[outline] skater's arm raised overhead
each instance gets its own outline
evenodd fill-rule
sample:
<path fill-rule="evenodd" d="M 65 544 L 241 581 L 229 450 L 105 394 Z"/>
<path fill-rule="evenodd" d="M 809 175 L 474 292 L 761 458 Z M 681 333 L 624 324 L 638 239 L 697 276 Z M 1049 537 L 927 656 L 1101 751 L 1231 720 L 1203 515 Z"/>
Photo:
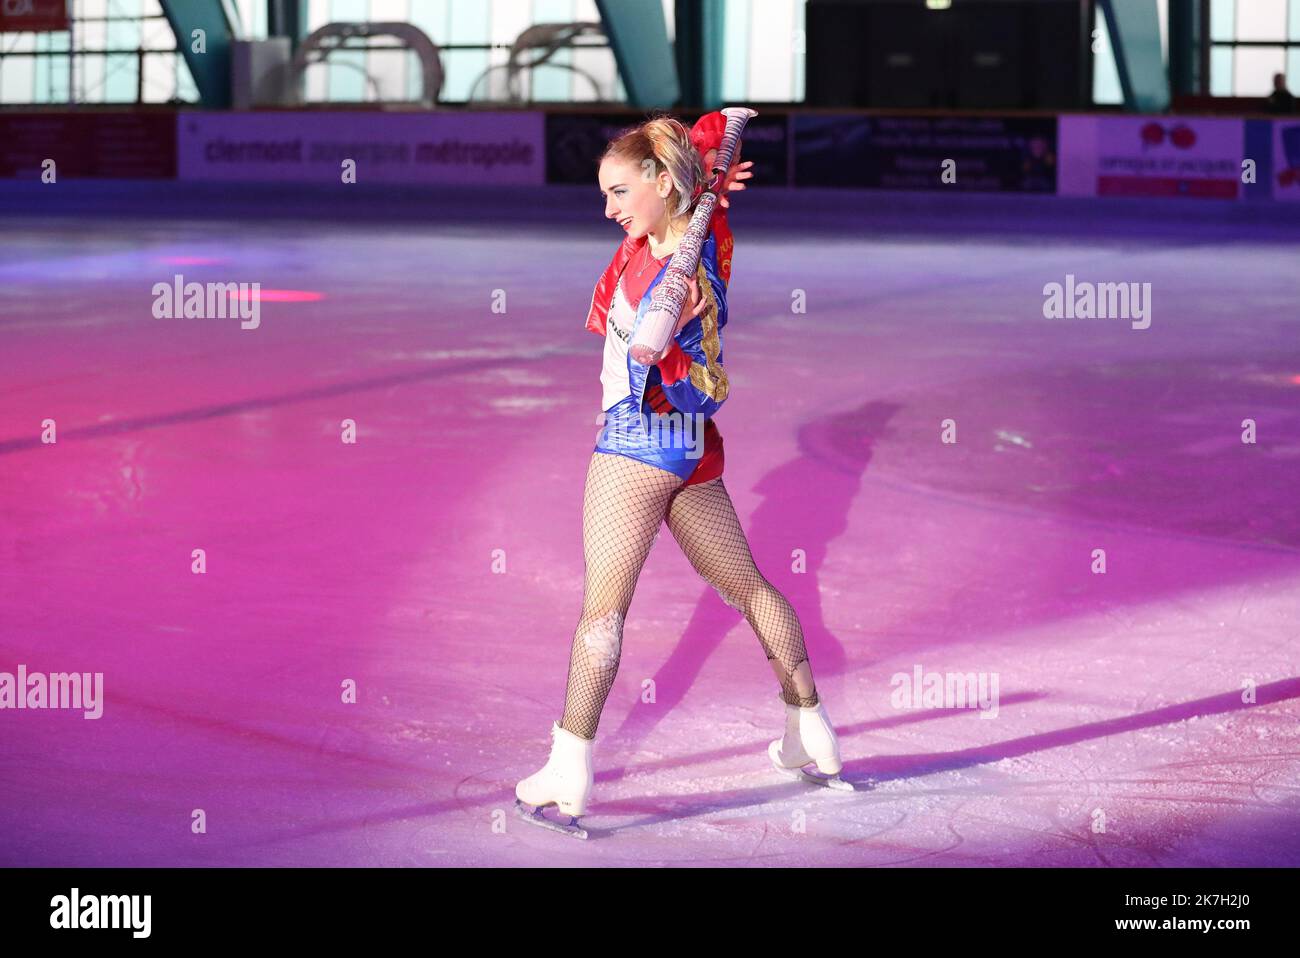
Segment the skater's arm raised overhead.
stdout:
<path fill-rule="evenodd" d="M 726 118 L 719 110 L 700 117 L 691 128 L 691 140 L 700 156 L 705 175 L 705 186 L 711 179 L 711 171 L 721 144 L 726 125 Z M 730 202 L 729 193 L 746 189 L 746 184 L 740 181 L 753 177 L 752 161 L 740 162 L 743 140 L 738 139 L 719 196 L 719 202 L 712 218 L 713 222 L 726 224 L 726 212 Z"/>
<path fill-rule="evenodd" d="M 729 395 L 729 383 L 723 363 L 721 330 L 728 320 L 726 286 L 718 272 L 716 242 L 711 235 L 703 245 L 695 279 L 705 305 L 700 314 L 690 319 L 677 331 L 664 356 L 657 364 L 662 380 L 662 390 L 675 409 L 688 414 L 701 413 L 707 418 L 715 414 Z"/>
<path fill-rule="evenodd" d="M 730 202 L 729 193 L 748 188 L 742 181 L 753 177 L 752 161 L 740 162 L 743 140 L 738 140 L 711 222 L 710 228 L 718 243 L 718 272 L 724 284 L 729 284 L 734 245 L 733 235 L 727 219 L 727 208 Z M 726 125 L 726 118 L 719 110 L 699 118 L 691 128 L 691 140 L 701 158 L 707 183 Z"/>

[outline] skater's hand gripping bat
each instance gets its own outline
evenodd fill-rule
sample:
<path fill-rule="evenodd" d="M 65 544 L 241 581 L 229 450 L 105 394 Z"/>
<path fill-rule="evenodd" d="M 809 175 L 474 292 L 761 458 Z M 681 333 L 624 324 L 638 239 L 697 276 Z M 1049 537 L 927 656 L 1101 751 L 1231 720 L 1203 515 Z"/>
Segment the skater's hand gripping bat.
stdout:
<path fill-rule="evenodd" d="M 673 331 L 673 337 L 692 319 L 701 314 L 707 306 L 707 302 L 701 294 L 697 277 L 691 277 L 688 281 L 689 301 L 683 311 Z"/>
<path fill-rule="evenodd" d="M 682 316 L 699 264 L 701 249 L 706 238 L 713 213 L 723 189 L 742 130 L 750 118 L 756 115 L 756 110 L 734 106 L 720 111 L 728 118 L 721 143 L 711 165 L 710 185 L 701 194 L 686 231 L 668 265 L 665 276 L 656 287 L 651 303 L 630 344 L 630 353 L 633 360 L 643 365 L 649 365 L 661 359 L 669 341 L 683 325 Z M 686 313 L 686 322 L 701 309 L 703 300 L 697 303 L 692 295 L 693 310 Z"/>
<path fill-rule="evenodd" d="M 754 174 L 749 168 L 753 166 L 753 161 L 738 162 L 742 145 L 738 142 L 736 152 L 732 164 L 728 170 L 722 191 L 719 195 L 718 202 L 723 209 L 727 209 L 731 203 L 727 193 L 746 189 L 746 185 L 738 181 L 743 179 L 752 178 Z M 707 168 L 712 169 L 714 164 L 717 153 L 717 149 L 709 149 L 704 157 Z"/>

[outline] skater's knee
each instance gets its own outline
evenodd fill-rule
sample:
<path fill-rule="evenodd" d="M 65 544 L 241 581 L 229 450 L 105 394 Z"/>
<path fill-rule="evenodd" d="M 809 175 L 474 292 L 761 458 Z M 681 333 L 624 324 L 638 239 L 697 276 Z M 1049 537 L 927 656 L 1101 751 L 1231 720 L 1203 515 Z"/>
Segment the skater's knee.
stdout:
<path fill-rule="evenodd" d="M 601 669 L 617 669 L 621 650 L 624 617 L 619 610 L 610 610 L 602 615 L 585 620 L 579 631 L 581 643 L 594 666 Z"/>
<path fill-rule="evenodd" d="M 735 610 L 744 614 L 747 612 L 747 601 L 744 593 L 738 592 L 732 592 L 725 588 L 718 586 L 714 586 L 715 590 L 723 602 Z"/>
<path fill-rule="evenodd" d="M 751 608 L 771 586 L 761 575 L 756 568 L 751 564 L 748 570 L 737 573 L 732 570 L 725 576 L 704 577 L 725 603 L 743 614 L 748 614 Z"/>
<path fill-rule="evenodd" d="M 710 580 L 709 583 L 725 604 L 747 616 L 761 594 L 765 584 L 761 578 L 749 577 L 729 578 L 724 581 Z"/>

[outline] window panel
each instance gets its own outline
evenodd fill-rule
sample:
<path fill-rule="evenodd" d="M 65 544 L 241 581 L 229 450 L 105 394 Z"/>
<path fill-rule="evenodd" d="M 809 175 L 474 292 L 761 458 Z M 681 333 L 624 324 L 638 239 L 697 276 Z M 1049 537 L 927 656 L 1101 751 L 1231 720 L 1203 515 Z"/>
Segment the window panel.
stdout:
<path fill-rule="evenodd" d="M 177 41 L 163 16 L 159 0 L 70 0 L 69 11 L 73 21 L 72 30 L 45 34 L 13 34 L 0 39 L 0 49 L 8 52 L 37 51 L 55 54 L 50 56 L 16 58 L 0 56 L 0 103 L 132 103 L 137 100 L 139 60 L 136 49 L 157 51 L 145 71 L 146 84 L 157 78 L 150 101 L 165 101 L 175 93 L 182 75 L 194 100 L 198 98 L 188 68 L 176 54 Z M 132 51 L 110 55 L 93 52 L 108 49 Z M 58 55 L 71 49 L 75 57 Z"/>
<path fill-rule="evenodd" d="M 30 52 L 36 50 L 36 39 L 40 34 L 29 32 L 10 34 L 0 34 L 0 50 L 19 52 Z M 30 59 L 26 60 L 30 65 Z"/>
<path fill-rule="evenodd" d="M 9 103 L 26 103 L 34 101 L 35 73 L 35 64 L 33 58 L 25 57 L 9 57 L 0 59 L 0 102 Z M 11 38 L 5 37 L 6 43 Z"/>
<path fill-rule="evenodd" d="M 567 102 L 575 99 L 575 90 L 582 90 L 584 97 L 589 96 L 590 84 L 576 77 L 572 70 L 559 64 L 567 64 L 571 58 L 567 56 L 561 57 L 557 55 L 545 64 L 522 74 L 521 91 L 526 98 L 530 96 L 536 102 Z"/>
<path fill-rule="evenodd" d="M 1232 41 L 1235 36 L 1235 0 L 1212 0 L 1210 11 L 1210 36 L 1212 41 Z"/>
<path fill-rule="evenodd" d="M 1161 39 L 1162 59 L 1167 68 L 1169 60 L 1168 47 L 1168 0 L 1157 0 L 1157 11 L 1160 35 Z"/>
<path fill-rule="evenodd" d="M 1272 78 L 1275 73 L 1283 72 L 1285 68 L 1285 56 L 1284 47 L 1238 47 L 1235 52 L 1234 73 L 1234 96 L 1267 96 L 1272 90 Z"/>
<path fill-rule="evenodd" d="M 176 60 L 177 88 L 179 98 L 188 103 L 196 103 L 201 100 L 188 65 L 183 56 L 178 56 Z"/>
<path fill-rule="evenodd" d="M 1092 97 L 1095 104 L 1115 105 L 1123 102 L 1122 90 L 1113 48 L 1110 42 L 1107 18 L 1099 13 L 1095 20 L 1096 37 L 1093 58 L 1093 86 Z"/>
<path fill-rule="evenodd" d="M 131 41 L 129 45 L 134 46 L 138 44 L 147 50 L 174 52 L 178 45 L 177 40 L 168 22 L 164 20 L 152 20 L 142 22 L 139 36 Z"/>
<path fill-rule="evenodd" d="M 137 48 L 141 43 L 142 28 L 140 22 L 127 20 L 114 20 L 106 23 L 105 38 L 107 48 L 124 50 Z M 116 3 L 110 6 L 111 15 L 116 17 L 140 14 L 139 4 L 129 4 L 125 10 Z M 135 98 L 133 89 L 131 100 Z M 108 70 L 112 70 L 111 63 Z"/>
<path fill-rule="evenodd" d="M 36 103 L 45 102 L 44 98 L 48 83 L 49 62 L 47 57 L 33 57 L 30 62 L 34 64 L 33 73 L 33 81 L 31 102 Z M 48 50 L 47 36 L 43 34 L 35 34 L 35 50 L 39 52 Z"/>
<path fill-rule="evenodd" d="M 572 15 L 572 1 L 563 5 L 569 8 L 559 15 L 550 17 L 534 16 L 531 3 L 520 0 L 491 0 L 489 26 L 490 34 L 480 38 L 481 42 L 512 44 L 521 33 L 534 23 L 547 22 L 571 22 L 575 19 Z M 504 54 L 499 62 L 505 63 Z"/>
<path fill-rule="evenodd" d="M 329 7 L 329 22 L 359 22 L 368 20 L 368 0 L 331 0 Z"/>
<path fill-rule="evenodd" d="M 370 20 L 412 21 L 439 43 L 510 43 L 533 22 L 600 21 L 595 0 L 300 0 L 307 33 L 328 22 Z M 728 30 L 723 68 L 724 94 L 728 100 L 801 100 L 804 94 L 805 55 L 795 38 L 803 28 L 805 0 L 719 0 Z M 161 0 L 69 0 L 73 18 L 116 18 L 78 22 L 72 31 L 43 36 L 40 49 L 56 56 L 75 44 L 75 50 L 114 49 L 145 50 L 145 96 L 152 102 L 178 97 L 190 100 L 197 96 L 185 59 L 176 53 L 178 40 L 161 14 Z M 0 59 L 0 102 L 66 102 L 71 81 L 80 102 L 135 102 L 140 58 L 132 54 L 81 54 L 70 80 L 67 58 Z M 421 81 L 413 54 L 378 48 L 372 51 L 334 53 L 324 66 L 309 68 L 303 83 L 308 101 L 360 102 L 375 95 L 368 75 L 383 98 L 399 100 L 417 97 Z M 627 99 L 611 50 L 603 47 L 560 51 L 549 66 L 536 71 L 534 97 L 543 100 Z M 444 101 L 463 101 L 470 83 L 490 64 L 505 64 L 506 50 L 444 51 Z M 265 39 L 269 0 L 220 0 L 232 14 L 238 37 Z M 670 41 L 675 37 L 675 0 L 659 0 Z M 33 34 L 5 37 L 3 46 L 14 49 L 35 41 Z M 596 87 L 566 66 L 573 63 L 595 79 Z"/>
<path fill-rule="evenodd" d="M 105 101 L 105 86 L 104 81 L 107 69 L 106 56 L 89 54 L 80 58 L 77 102 L 101 103 Z M 94 48 L 103 49 L 102 44 L 97 44 Z"/>
<path fill-rule="evenodd" d="M 144 69 L 142 98 L 146 102 L 160 103 L 169 101 L 176 93 L 176 83 L 174 63 L 176 53 L 149 53 L 144 56 Z"/>
<path fill-rule="evenodd" d="M 1214 96 L 1233 96 L 1233 46 L 1217 46 L 1210 49 L 1210 93 Z"/>
<path fill-rule="evenodd" d="M 368 84 L 365 71 L 366 61 L 366 50 L 341 50 L 330 54 L 325 62 L 328 70 L 328 99 L 333 102 L 358 102 L 367 98 Z"/>
<path fill-rule="evenodd" d="M 794 78 L 794 86 L 792 97 L 793 102 L 804 102 L 806 95 L 805 85 L 806 71 L 807 48 L 806 35 L 806 2 L 800 0 L 796 5 L 795 27 L 798 37 L 794 50 L 794 60 L 793 64 Z"/>
<path fill-rule="evenodd" d="M 450 42 L 450 15 L 449 0 L 414 0 L 409 21 L 425 32 L 436 45 Z"/>
<path fill-rule="evenodd" d="M 599 93 L 593 90 L 591 82 L 585 76 L 575 76 L 573 81 L 574 98 L 585 101 L 597 98 L 607 101 L 613 99 L 614 83 L 617 72 L 617 66 L 611 50 L 603 47 L 595 47 L 573 51 L 573 63 L 595 81 L 599 88 Z"/>
<path fill-rule="evenodd" d="M 137 96 L 138 57 L 135 53 L 110 55 L 106 57 L 106 68 L 103 86 L 105 102 L 136 102 Z"/>
<path fill-rule="evenodd" d="M 68 103 L 69 58 L 65 53 L 44 58 L 47 66 L 44 79 L 44 89 L 42 93 L 42 103 Z"/>
<path fill-rule="evenodd" d="M 407 50 L 404 54 L 406 61 L 405 84 L 405 98 L 409 101 L 417 101 L 422 97 L 423 80 L 422 67 L 418 57 L 413 51 Z"/>
<path fill-rule="evenodd" d="M 373 22 L 409 22 L 412 0 L 370 0 L 368 19 Z"/>
<path fill-rule="evenodd" d="M 788 0 L 753 0 L 751 22 L 753 27 L 749 52 L 749 74 L 746 99 L 757 101 L 784 101 L 790 99 L 793 85 L 794 43 L 794 21 L 795 5 Z"/>
<path fill-rule="evenodd" d="M 390 48 L 368 50 L 367 70 L 377 85 L 380 98 L 386 100 L 403 100 L 406 86 L 406 52 L 404 48 L 394 46 Z"/>
<path fill-rule="evenodd" d="M 751 6 L 748 0 L 728 0 L 725 7 L 724 20 L 722 98 L 727 102 L 741 102 L 746 99 L 748 72 L 751 16 Z"/>
<path fill-rule="evenodd" d="M 251 0 L 228 0 L 223 4 L 231 24 L 233 35 L 238 39 L 248 39 L 252 37 L 253 13 Z"/>
<path fill-rule="evenodd" d="M 268 35 L 268 7 L 267 0 L 240 0 L 241 13 L 247 38 L 254 39 L 266 39 Z"/>
<path fill-rule="evenodd" d="M 488 52 L 482 49 L 444 51 L 443 64 L 446 75 L 443 90 L 444 100 L 464 102 L 472 84 L 491 64 Z M 450 7 L 449 28 L 450 32 L 444 42 L 464 44 L 485 43 L 490 30 L 489 16 L 492 9 L 486 4 L 479 3 L 473 4 L 455 3 Z"/>
<path fill-rule="evenodd" d="M 1240 41 L 1275 41 L 1285 38 L 1287 6 L 1287 0 L 1247 0 L 1236 5 L 1236 39 Z"/>
<path fill-rule="evenodd" d="M 306 0 L 304 12 L 305 20 L 304 29 L 307 34 L 331 21 L 329 10 L 330 4 L 329 0 Z"/>
<path fill-rule="evenodd" d="M 483 51 L 475 50 L 444 50 L 441 55 L 445 74 L 443 89 L 443 99 L 447 101 L 465 102 L 470 87 L 488 65 L 487 59 Z"/>
<path fill-rule="evenodd" d="M 87 49 L 100 50 L 105 49 L 108 35 L 107 23 L 100 21 L 89 21 L 76 24 L 76 33 L 75 42 L 78 49 Z"/>
<path fill-rule="evenodd" d="M 318 62 L 310 65 L 304 70 L 302 77 L 302 85 L 304 100 L 310 103 L 316 103 L 328 100 L 330 69 L 327 65 Z"/>
<path fill-rule="evenodd" d="M 568 66 L 575 63 L 572 50 L 558 51 L 548 62 L 556 65 L 525 71 L 521 76 L 520 90 L 523 95 L 536 101 L 570 101 L 576 96 L 589 97 L 590 84 L 574 76 Z M 596 23 L 601 21 L 593 0 L 588 6 L 571 0 L 534 0 L 530 14 L 526 19 L 533 23 L 571 23 L 593 18 Z M 490 89 L 496 94 L 505 95 L 506 73 L 502 71 L 495 71 L 490 81 Z M 508 63 L 508 55 L 503 50 L 501 55 L 492 59 L 493 64 Z M 481 92 L 487 89 L 486 82 Z"/>

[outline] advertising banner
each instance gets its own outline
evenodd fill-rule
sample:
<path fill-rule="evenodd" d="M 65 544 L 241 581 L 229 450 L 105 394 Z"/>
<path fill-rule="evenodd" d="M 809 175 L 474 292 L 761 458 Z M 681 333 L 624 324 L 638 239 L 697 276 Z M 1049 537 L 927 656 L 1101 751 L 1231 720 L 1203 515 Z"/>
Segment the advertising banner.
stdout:
<path fill-rule="evenodd" d="M 65 31 L 69 29 L 69 20 L 66 0 L 0 0 L 0 33 Z"/>
<path fill-rule="evenodd" d="M 486 112 L 460 113 L 280 112 L 253 113 L 181 113 L 178 132 L 178 176 L 186 180 L 287 181 L 298 183 L 367 182 L 399 184 L 540 184 L 544 182 L 543 115 L 530 112 Z"/>
<path fill-rule="evenodd" d="M 607 144 L 623 130 L 644 120 L 645 116 L 639 113 L 566 113 L 548 114 L 546 121 L 547 183 L 596 185 L 597 163 Z M 741 140 L 740 161 L 754 161 L 755 181 L 768 185 L 787 186 L 789 181 L 788 146 L 788 117 L 780 113 L 761 113 L 748 122 Z M 689 125 L 699 118 L 695 113 L 677 116 Z"/>
<path fill-rule="evenodd" d="M 1240 119 L 1164 116 L 1061 116 L 1060 137 L 1062 164 L 1059 192 L 1063 195 L 1098 196 L 1153 196 L 1240 199 L 1245 123 Z"/>
<path fill-rule="evenodd" d="M 1295 202 L 1300 200 L 1300 120 L 1278 120 L 1273 123 L 1273 199 Z"/>
<path fill-rule="evenodd" d="M 1056 188 L 1056 117 L 891 117 L 847 115 L 801 115 L 793 118 L 795 186 L 835 186 L 867 188 L 1052 193 Z"/>
<path fill-rule="evenodd" d="M 170 113 L 86 113 L 0 114 L 0 177 L 39 179 L 47 169 L 58 179 L 64 177 L 144 178 L 171 178 L 176 176 L 176 116 Z"/>

